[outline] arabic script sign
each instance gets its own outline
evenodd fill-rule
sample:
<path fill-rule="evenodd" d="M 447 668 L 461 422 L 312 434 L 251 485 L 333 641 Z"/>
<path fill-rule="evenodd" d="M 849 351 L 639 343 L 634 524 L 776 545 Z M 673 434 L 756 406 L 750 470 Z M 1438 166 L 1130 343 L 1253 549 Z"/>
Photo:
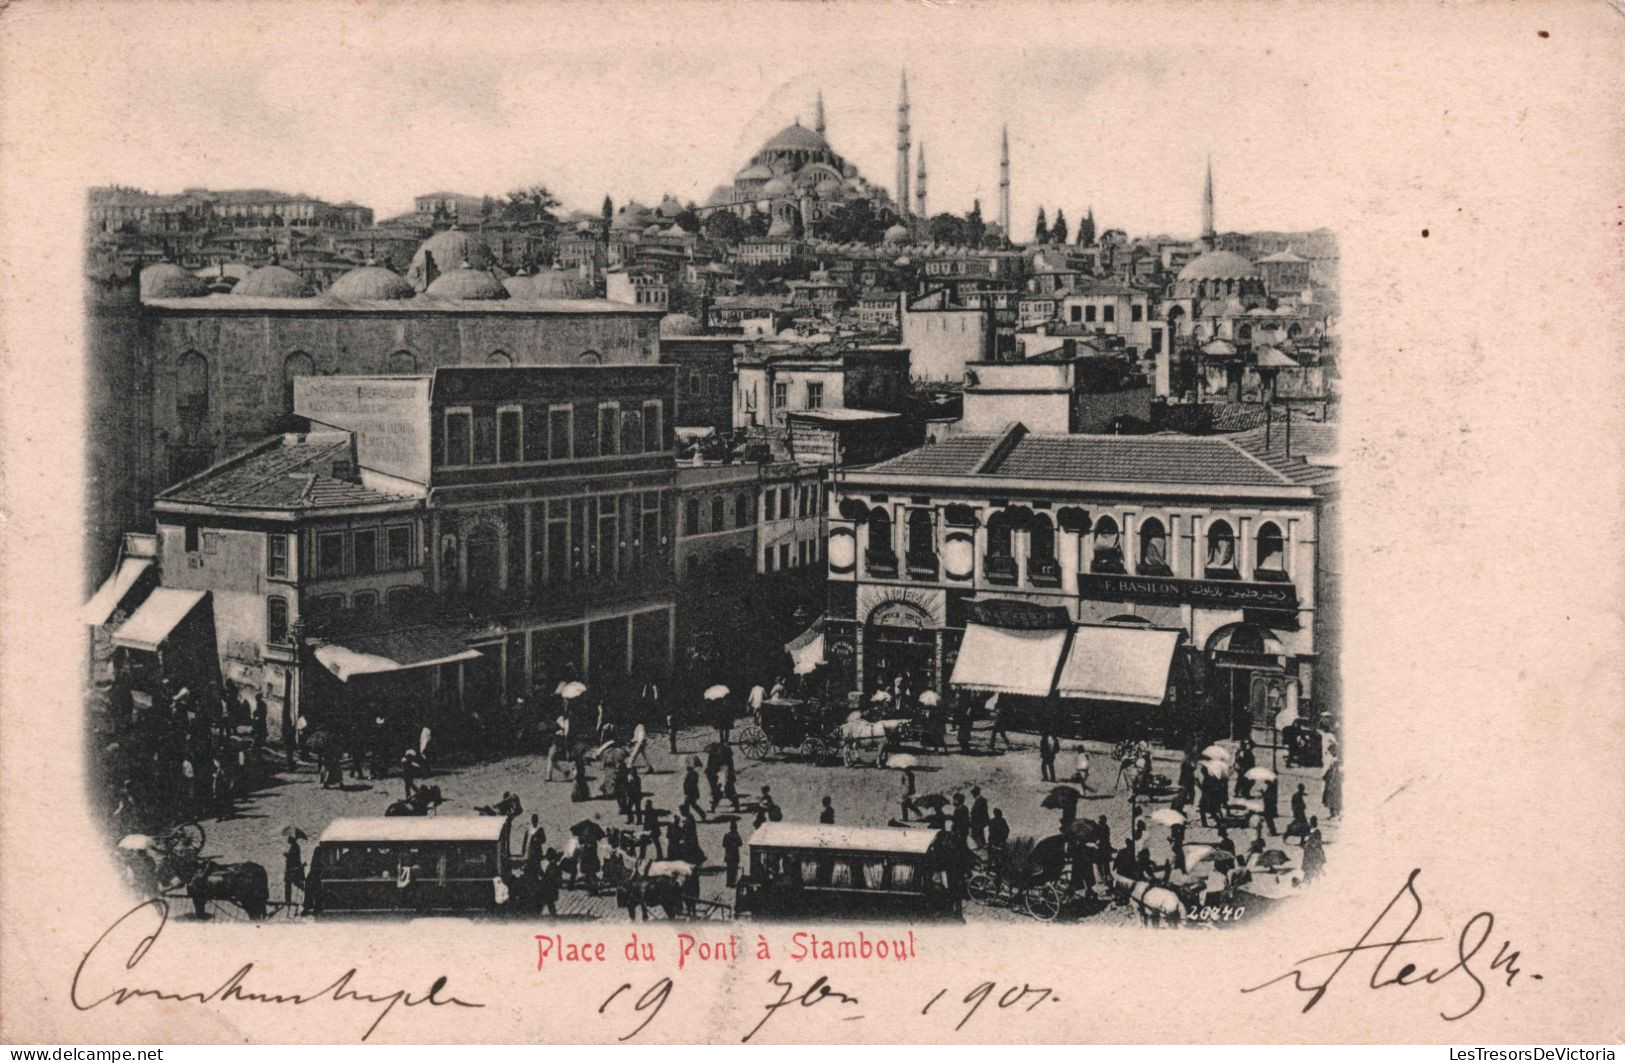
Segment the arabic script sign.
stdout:
<path fill-rule="evenodd" d="M 1261 607 L 1295 610 L 1298 604 L 1295 587 L 1288 583 L 1199 580 L 1157 577 L 1081 574 L 1078 579 L 1082 596 L 1135 601 L 1240 607 Z"/>

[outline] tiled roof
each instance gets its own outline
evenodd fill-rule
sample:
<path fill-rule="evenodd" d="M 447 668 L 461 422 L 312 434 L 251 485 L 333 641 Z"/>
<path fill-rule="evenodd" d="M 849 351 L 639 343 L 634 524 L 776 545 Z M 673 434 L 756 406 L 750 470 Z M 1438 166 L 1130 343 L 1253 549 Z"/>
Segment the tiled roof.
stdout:
<path fill-rule="evenodd" d="M 1287 435 L 1285 421 L 1279 417 L 1267 429 L 1260 427 L 1229 437 L 1237 444 L 1294 482 L 1309 485 L 1325 484 L 1337 480 L 1337 468 L 1327 464 L 1311 464 L 1310 459 L 1327 459 L 1337 454 L 1339 447 L 1339 432 L 1337 423 L 1316 422 L 1294 417 L 1292 423 L 1290 453 L 1287 448 Z"/>
<path fill-rule="evenodd" d="M 404 500 L 410 496 L 387 494 L 331 475 L 335 461 L 348 462 L 349 448 L 347 440 L 327 438 L 315 441 L 289 436 L 262 443 L 171 487 L 158 496 L 157 502 L 238 508 L 306 510 Z"/>
<path fill-rule="evenodd" d="M 986 476 L 1021 479 L 1246 486 L 1285 486 L 1292 481 L 1226 439 L 1208 437 L 1150 436 L 1030 435 L 1016 427 L 1000 434 L 956 436 L 906 453 L 870 468 L 869 472 L 917 475 Z"/>

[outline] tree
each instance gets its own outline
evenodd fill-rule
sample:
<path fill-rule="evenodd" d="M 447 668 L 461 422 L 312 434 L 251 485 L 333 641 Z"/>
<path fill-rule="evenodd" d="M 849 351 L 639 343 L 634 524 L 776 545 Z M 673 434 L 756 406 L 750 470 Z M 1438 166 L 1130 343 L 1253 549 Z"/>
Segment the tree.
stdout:
<path fill-rule="evenodd" d="M 972 210 L 966 214 L 964 221 L 964 242 L 967 246 L 978 247 L 982 245 L 986 235 L 987 227 L 982 215 L 980 202 L 979 198 L 974 200 Z"/>
<path fill-rule="evenodd" d="M 1064 211 L 1058 208 L 1055 216 L 1055 220 L 1050 229 L 1050 237 L 1052 243 L 1065 245 L 1068 239 L 1068 225 L 1064 215 Z"/>
<path fill-rule="evenodd" d="M 614 209 L 610 196 L 606 194 L 602 203 L 601 212 L 602 217 L 605 223 L 609 223 L 613 219 Z"/>
<path fill-rule="evenodd" d="M 729 210 L 717 210 L 704 220 L 703 229 L 706 235 L 713 239 L 732 244 L 744 239 L 749 233 L 749 229 L 745 222 Z"/>
<path fill-rule="evenodd" d="M 1045 212 L 1041 205 L 1038 210 L 1035 226 L 1034 242 L 1038 244 L 1043 244 L 1048 243 L 1049 239 L 1048 229 Z"/>
<path fill-rule="evenodd" d="M 1083 246 L 1094 246 L 1096 239 L 1096 225 L 1091 206 L 1079 226 L 1078 243 Z"/>
<path fill-rule="evenodd" d="M 868 199 L 858 198 L 844 203 L 831 212 L 819 226 L 820 235 L 835 243 L 860 242 L 873 245 L 879 243 L 884 237 L 885 230 L 892 224 L 891 216 L 875 211 L 873 205 Z"/>
<path fill-rule="evenodd" d="M 701 227 L 699 216 L 694 207 L 690 205 L 675 216 L 673 223 L 686 232 L 691 233 L 697 233 Z"/>
<path fill-rule="evenodd" d="M 771 223 L 768 215 L 758 210 L 753 210 L 747 221 L 748 235 L 757 237 L 766 236 Z"/>
<path fill-rule="evenodd" d="M 504 220 L 516 223 L 524 223 L 554 220 L 553 208 L 559 206 L 559 201 L 546 185 L 534 185 L 511 190 L 504 201 L 500 201 L 501 213 Z M 482 204 L 482 216 L 489 220 L 489 215 Z M 498 205 L 493 201 L 493 209 Z"/>
<path fill-rule="evenodd" d="M 940 213 L 929 220 L 928 227 L 930 238 L 934 243 L 952 246 L 963 246 L 966 242 L 966 221 L 951 213 Z"/>

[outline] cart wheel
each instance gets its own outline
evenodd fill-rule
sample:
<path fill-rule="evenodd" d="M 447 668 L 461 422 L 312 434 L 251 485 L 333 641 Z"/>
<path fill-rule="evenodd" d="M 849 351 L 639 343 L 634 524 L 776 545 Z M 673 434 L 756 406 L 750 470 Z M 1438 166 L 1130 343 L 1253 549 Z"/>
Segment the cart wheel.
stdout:
<path fill-rule="evenodd" d="M 194 852 L 201 852 L 206 840 L 206 834 L 204 828 L 195 821 L 179 825 L 170 831 L 170 836 L 175 847 L 188 849 Z"/>
<path fill-rule="evenodd" d="M 744 729 L 740 734 L 738 740 L 739 747 L 752 759 L 763 759 L 771 749 L 771 745 L 765 733 L 758 727 L 751 726 Z"/>
<path fill-rule="evenodd" d="M 1026 891 L 1024 900 L 1028 912 L 1036 919 L 1047 922 L 1055 920 L 1059 915 L 1065 900 L 1065 892 L 1057 881 L 1031 887 Z"/>
<path fill-rule="evenodd" d="M 966 881 L 966 889 L 972 899 L 982 903 L 991 903 L 997 896 L 999 891 L 997 881 L 991 870 L 984 866 L 979 866 L 971 871 Z"/>
<path fill-rule="evenodd" d="M 826 754 L 826 748 L 823 742 L 816 738 L 809 737 L 803 741 L 799 749 L 800 753 L 807 758 L 820 761 Z"/>

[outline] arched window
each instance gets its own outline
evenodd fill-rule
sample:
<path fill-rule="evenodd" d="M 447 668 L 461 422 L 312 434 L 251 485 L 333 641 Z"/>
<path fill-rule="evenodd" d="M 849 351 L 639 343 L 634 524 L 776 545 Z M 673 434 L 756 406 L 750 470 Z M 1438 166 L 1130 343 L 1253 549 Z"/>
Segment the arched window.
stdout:
<path fill-rule="evenodd" d="M 694 535 L 700 533 L 700 507 L 698 499 L 690 499 L 685 502 L 684 519 L 685 534 Z"/>
<path fill-rule="evenodd" d="M 376 591 L 357 591 L 351 597 L 351 609 L 360 616 L 368 616 L 378 611 L 378 595 Z"/>
<path fill-rule="evenodd" d="M 1160 520 L 1154 517 L 1145 519 L 1139 526 L 1138 535 L 1139 542 L 1138 569 L 1139 573 L 1147 575 L 1169 575 L 1171 571 L 1168 561 L 1167 540 L 1166 532 Z"/>
<path fill-rule="evenodd" d="M 513 363 L 512 357 L 504 351 L 497 350 L 490 353 L 485 361 L 488 366 L 505 367 L 511 367 Z"/>
<path fill-rule="evenodd" d="M 735 524 L 739 527 L 746 527 L 751 521 L 751 507 L 749 495 L 741 493 L 736 496 L 735 503 Z"/>
<path fill-rule="evenodd" d="M 711 511 L 711 520 L 712 530 L 721 530 L 726 526 L 725 503 L 723 497 L 717 497 L 712 500 Z"/>
<path fill-rule="evenodd" d="M 1124 573 L 1123 555 L 1120 528 L 1111 516 L 1102 516 L 1094 523 L 1094 550 L 1091 571 L 1102 573 Z"/>
<path fill-rule="evenodd" d="M 1234 533 L 1226 521 L 1217 520 L 1210 525 L 1207 534 L 1207 553 L 1205 565 L 1205 575 L 1211 579 L 1235 578 L 1237 565 Z"/>
<path fill-rule="evenodd" d="M 1264 522 L 1258 529 L 1256 540 L 1255 578 L 1260 580 L 1277 581 L 1284 581 L 1288 578 L 1285 568 L 1285 547 L 1284 538 L 1278 526 L 1272 522 Z"/>
<path fill-rule="evenodd" d="M 400 350 L 388 355 L 387 372 L 394 374 L 415 374 L 417 370 L 417 358 L 411 351 Z"/>
<path fill-rule="evenodd" d="M 926 508 L 914 508 L 909 511 L 907 519 L 907 554 L 911 568 L 929 568 L 934 572 L 936 565 L 935 523 L 933 510 Z"/>
<path fill-rule="evenodd" d="M 987 518 L 986 533 L 986 548 L 984 560 L 984 574 L 989 581 L 1009 584 L 1015 582 L 1016 570 L 1013 552 L 1013 523 L 1009 513 L 1001 511 L 992 514 Z"/>
<path fill-rule="evenodd" d="M 600 355 L 597 351 L 589 349 L 581 353 L 578 357 L 578 363 L 585 365 L 598 365 L 603 363 Z"/>
<path fill-rule="evenodd" d="M 1048 515 L 1043 513 L 1035 513 L 1028 523 L 1028 580 L 1039 585 L 1055 585 L 1059 583 L 1059 568 L 1056 556 L 1056 537 L 1054 527 Z"/>
<path fill-rule="evenodd" d="M 267 643 L 273 645 L 282 645 L 288 641 L 289 628 L 288 603 L 286 598 L 279 596 L 267 597 Z"/>
<path fill-rule="evenodd" d="M 893 535 L 892 522 L 888 513 L 884 508 L 877 508 L 871 512 L 868 522 L 868 549 L 866 557 L 867 564 L 871 571 L 894 574 L 896 570 L 896 560 Z"/>
<path fill-rule="evenodd" d="M 209 368 L 206 358 L 194 351 L 188 351 L 180 356 L 177 362 L 176 399 L 177 410 L 182 413 L 207 414 L 209 406 Z"/>
<path fill-rule="evenodd" d="M 489 524 L 481 524 L 468 535 L 466 542 L 467 589 L 470 595 L 477 597 L 494 595 L 500 588 L 500 553 L 497 529 Z"/>
<path fill-rule="evenodd" d="M 283 374 L 283 388 L 284 412 L 292 413 L 294 409 L 294 381 L 297 377 L 314 375 L 315 371 L 314 359 L 307 353 L 296 350 L 285 359 Z"/>
<path fill-rule="evenodd" d="M 387 611 L 396 616 L 403 616 L 408 607 L 415 588 L 408 586 L 391 587 L 386 593 L 385 600 Z"/>

